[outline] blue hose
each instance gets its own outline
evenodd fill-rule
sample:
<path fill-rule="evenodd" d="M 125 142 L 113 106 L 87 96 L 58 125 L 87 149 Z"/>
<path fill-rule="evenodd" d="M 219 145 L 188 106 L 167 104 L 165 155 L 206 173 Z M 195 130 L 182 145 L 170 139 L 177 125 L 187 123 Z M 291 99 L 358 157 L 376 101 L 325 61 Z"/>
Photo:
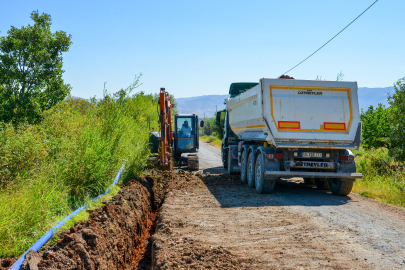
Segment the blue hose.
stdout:
<path fill-rule="evenodd" d="M 11 270 L 18 270 L 20 269 L 22 264 L 25 259 L 25 255 L 31 250 L 38 252 L 39 249 L 53 236 L 55 232 L 74 216 L 78 214 L 89 206 L 86 204 L 77 209 L 68 215 L 48 231 L 33 245 L 14 263 L 10 269 Z M 123 163 L 121 168 L 119 172 L 117 174 L 114 181 L 110 187 L 103 193 L 93 199 L 92 198 L 92 202 L 96 202 L 97 200 L 105 195 L 110 192 L 111 188 L 115 186 L 115 185 L 118 181 L 123 170 L 125 163 Z"/>

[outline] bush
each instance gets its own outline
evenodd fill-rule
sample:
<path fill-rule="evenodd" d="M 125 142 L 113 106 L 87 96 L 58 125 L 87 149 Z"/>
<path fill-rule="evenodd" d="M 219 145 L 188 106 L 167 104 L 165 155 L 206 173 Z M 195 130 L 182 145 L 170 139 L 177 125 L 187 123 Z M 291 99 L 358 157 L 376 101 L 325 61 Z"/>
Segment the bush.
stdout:
<path fill-rule="evenodd" d="M 149 152 L 149 120 L 152 127 L 157 127 L 156 103 L 151 95 L 146 95 L 142 92 L 130 97 L 122 97 L 117 100 L 108 95 L 98 103 L 77 99 L 68 99 L 45 112 L 42 122 L 36 125 L 25 125 L 15 129 L 8 123 L 0 132 L 0 175 L 2 183 L 0 190 L 0 257 L 19 256 L 58 221 L 70 212 L 104 191 L 113 181 L 123 162 L 127 162 L 122 176 L 124 180 L 135 175 L 139 175 L 145 166 Z"/>
<path fill-rule="evenodd" d="M 363 178 L 355 181 L 354 187 L 353 191 L 365 196 L 378 200 L 382 202 L 404 207 L 405 205 L 405 175 L 404 164 L 394 160 L 396 159 L 389 154 L 390 150 L 386 148 L 376 148 L 374 149 L 370 149 L 366 151 L 363 149 L 354 152 L 361 155 L 356 158 L 357 171 L 363 174 Z"/>
<path fill-rule="evenodd" d="M 17 181 L 21 178 L 22 174 L 28 174 L 32 175 L 37 173 L 40 168 L 48 157 L 48 149 L 46 144 L 44 144 L 44 138 L 43 133 L 34 126 L 26 126 L 15 129 L 8 123 L 1 132 L 0 141 L 0 187 L 6 185 L 12 181 Z"/>
<path fill-rule="evenodd" d="M 223 139 L 223 128 L 217 125 L 216 126 L 216 122 L 215 117 L 211 118 L 206 118 L 204 121 L 204 126 L 202 130 L 203 134 L 206 135 L 210 136 L 214 136 L 221 140 Z"/>

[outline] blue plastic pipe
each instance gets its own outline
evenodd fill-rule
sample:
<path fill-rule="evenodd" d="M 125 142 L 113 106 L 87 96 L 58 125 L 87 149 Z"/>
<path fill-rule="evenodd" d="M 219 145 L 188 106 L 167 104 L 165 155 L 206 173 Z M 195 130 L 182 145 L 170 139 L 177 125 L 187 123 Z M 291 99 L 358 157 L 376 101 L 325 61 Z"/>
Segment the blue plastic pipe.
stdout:
<path fill-rule="evenodd" d="M 68 215 L 54 226 L 48 231 L 33 245 L 14 263 L 10 269 L 11 270 L 18 270 L 20 269 L 22 264 L 25 259 L 25 255 L 31 250 L 38 252 L 39 249 L 53 236 L 55 232 L 74 216 L 78 214 L 89 206 L 86 204 L 77 209 Z M 115 185 L 118 181 L 123 170 L 125 163 L 123 163 L 121 168 L 119 172 L 117 174 L 114 181 L 110 187 L 103 193 L 93 199 L 92 198 L 92 202 L 96 202 L 97 200 L 105 195 L 110 192 L 111 188 L 115 186 Z"/>

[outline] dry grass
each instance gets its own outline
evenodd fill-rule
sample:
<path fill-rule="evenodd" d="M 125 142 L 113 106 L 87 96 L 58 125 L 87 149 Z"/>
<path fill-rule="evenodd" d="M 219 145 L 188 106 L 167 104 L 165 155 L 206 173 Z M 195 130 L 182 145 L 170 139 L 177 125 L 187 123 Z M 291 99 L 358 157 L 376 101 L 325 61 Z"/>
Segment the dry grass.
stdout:
<path fill-rule="evenodd" d="M 218 138 L 214 136 L 209 136 L 203 135 L 205 136 L 201 136 L 200 139 L 201 140 L 210 144 L 218 148 L 221 148 L 222 144 L 222 141 Z"/>
<path fill-rule="evenodd" d="M 356 157 L 357 171 L 363 173 L 363 179 L 356 180 L 352 191 L 361 195 L 384 203 L 401 207 L 405 207 L 405 175 L 404 164 L 397 162 L 391 157 L 389 156 L 388 149 L 384 148 L 380 148 L 376 149 L 371 149 L 366 151 L 362 149 L 356 152 L 361 156 Z"/>

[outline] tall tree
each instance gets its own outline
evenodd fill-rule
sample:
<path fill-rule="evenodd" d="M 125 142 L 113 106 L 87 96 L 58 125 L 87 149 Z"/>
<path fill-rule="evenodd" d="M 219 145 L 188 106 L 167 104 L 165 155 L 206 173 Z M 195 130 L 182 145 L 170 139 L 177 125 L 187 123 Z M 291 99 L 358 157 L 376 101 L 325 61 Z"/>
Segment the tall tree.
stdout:
<path fill-rule="evenodd" d="M 366 149 L 383 147 L 390 148 L 390 138 L 392 131 L 392 122 L 390 118 L 391 112 L 391 107 L 387 108 L 379 102 L 378 107 L 370 106 L 365 113 L 362 108 L 360 118 L 363 124 L 362 137 L 362 144 Z"/>
<path fill-rule="evenodd" d="M 71 88 L 69 84 L 65 84 L 62 78 L 63 71 L 62 68 L 62 52 L 67 52 L 71 44 L 71 35 L 67 35 L 64 31 L 51 32 L 51 16 L 45 13 L 39 14 L 37 10 L 31 13 L 30 18 L 34 21 L 34 25 L 30 25 L 19 28 L 13 27 L 8 31 L 8 35 L 0 38 L 0 121 L 5 122 L 11 122 L 16 125 L 22 122 L 35 123 L 41 120 L 41 112 L 53 106 L 66 97 L 69 93 Z"/>
<path fill-rule="evenodd" d="M 394 93 L 388 97 L 389 103 L 391 106 L 391 113 L 392 131 L 390 140 L 392 147 L 389 152 L 399 161 L 405 161 L 405 77 L 396 82 L 394 85 L 395 89 L 395 93 Z"/>

